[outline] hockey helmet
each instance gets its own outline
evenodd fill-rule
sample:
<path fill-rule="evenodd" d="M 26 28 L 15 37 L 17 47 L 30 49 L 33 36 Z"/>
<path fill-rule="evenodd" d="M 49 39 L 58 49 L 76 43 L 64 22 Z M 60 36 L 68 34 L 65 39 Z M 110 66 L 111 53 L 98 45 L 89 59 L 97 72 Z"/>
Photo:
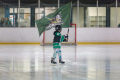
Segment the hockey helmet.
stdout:
<path fill-rule="evenodd" d="M 60 25 L 56 25 L 55 28 L 55 30 L 62 30 L 62 27 Z"/>

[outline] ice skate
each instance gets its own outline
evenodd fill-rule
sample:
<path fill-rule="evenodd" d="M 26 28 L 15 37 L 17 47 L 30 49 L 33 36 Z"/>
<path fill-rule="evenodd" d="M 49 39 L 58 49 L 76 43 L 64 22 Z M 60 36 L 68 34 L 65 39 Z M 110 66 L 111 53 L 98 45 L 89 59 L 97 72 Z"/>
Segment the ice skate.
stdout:
<path fill-rule="evenodd" d="M 61 59 L 59 59 L 59 63 L 64 64 L 66 63 Z"/>
<path fill-rule="evenodd" d="M 55 58 L 52 58 L 51 61 L 52 64 L 57 64 L 57 62 L 55 62 Z"/>

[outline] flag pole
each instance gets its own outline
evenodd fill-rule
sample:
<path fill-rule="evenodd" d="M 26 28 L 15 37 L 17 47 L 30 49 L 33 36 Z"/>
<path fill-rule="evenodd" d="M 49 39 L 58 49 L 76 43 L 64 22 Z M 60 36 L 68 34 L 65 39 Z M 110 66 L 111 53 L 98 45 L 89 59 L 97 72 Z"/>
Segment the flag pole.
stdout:
<path fill-rule="evenodd" d="M 71 4 L 70 16 L 71 17 L 72 8 L 72 1 Z M 69 25 L 67 35 L 69 35 L 69 27 L 70 27 Z M 71 19 L 70 17 L 70 21 Z M 70 22 L 69 24 L 71 24 Z"/>
<path fill-rule="evenodd" d="M 71 17 L 72 13 L 71 15 L 72 11 L 72 3 L 71 1 L 71 5 L 70 16 L 70 21 L 72 19 Z M 69 27 L 70 27 L 70 26 L 69 25 Z"/>
<path fill-rule="evenodd" d="M 72 14 L 71 15 L 72 9 L 72 1 L 71 4 L 70 16 L 71 17 L 71 16 Z M 73 18 L 71 18 L 69 18 L 71 19 Z"/>

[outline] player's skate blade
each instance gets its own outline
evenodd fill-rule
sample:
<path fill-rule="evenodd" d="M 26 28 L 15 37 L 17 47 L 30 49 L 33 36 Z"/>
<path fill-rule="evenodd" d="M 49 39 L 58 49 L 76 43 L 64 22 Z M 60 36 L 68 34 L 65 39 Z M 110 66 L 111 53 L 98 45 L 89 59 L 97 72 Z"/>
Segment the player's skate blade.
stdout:
<path fill-rule="evenodd" d="M 55 61 L 51 62 L 51 64 L 57 64 L 57 62 L 53 62 Z"/>
<path fill-rule="evenodd" d="M 51 66 L 56 66 L 57 64 L 57 62 L 51 62 Z"/>

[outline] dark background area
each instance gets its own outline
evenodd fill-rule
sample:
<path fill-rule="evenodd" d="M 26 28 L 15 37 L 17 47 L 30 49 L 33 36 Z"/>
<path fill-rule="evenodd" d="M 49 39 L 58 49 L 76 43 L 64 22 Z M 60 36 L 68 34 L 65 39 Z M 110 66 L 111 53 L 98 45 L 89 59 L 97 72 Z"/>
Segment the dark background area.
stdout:
<path fill-rule="evenodd" d="M 26 4 L 31 4 L 38 3 L 38 0 L 21 0 L 21 3 Z M 109 4 L 115 2 L 117 0 L 98 0 L 99 2 L 99 4 Z M 41 0 L 42 3 L 51 4 L 57 4 L 58 2 L 58 0 Z M 82 3 L 87 4 L 96 4 L 96 0 L 78 0 Z M 0 1 L 11 4 L 18 4 L 18 0 L 0 0 Z M 60 0 L 60 3 L 63 4 L 67 3 L 72 1 L 73 3 L 78 1 L 76 0 Z M 120 2 L 120 0 L 117 1 Z"/>

